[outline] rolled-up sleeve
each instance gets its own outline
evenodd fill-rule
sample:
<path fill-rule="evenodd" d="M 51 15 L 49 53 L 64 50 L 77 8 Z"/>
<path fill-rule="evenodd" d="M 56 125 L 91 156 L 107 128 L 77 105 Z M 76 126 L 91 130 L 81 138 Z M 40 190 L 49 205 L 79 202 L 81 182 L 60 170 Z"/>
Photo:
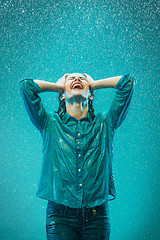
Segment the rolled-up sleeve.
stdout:
<path fill-rule="evenodd" d="M 23 100 L 28 114 L 32 122 L 39 131 L 41 131 L 47 126 L 49 118 L 49 114 L 46 111 L 42 103 L 42 101 L 39 95 L 38 95 L 41 91 L 41 89 L 38 84 L 33 81 L 33 79 L 24 79 L 20 81 L 20 89 Z"/>
<path fill-rule="evenodd" d="M 133 75 L 132 77 L 129 72 L 119 79 L 119 80 L 116 86 L 116 92 L 115 97 L 112 102 L 111 106 L 106 116 L 107 121 L 112 127 L 114 129 L 118 128 L 122 123 L 124 120 L 127 114 L 132 97 L 134 92 L 136 81 Z"/>

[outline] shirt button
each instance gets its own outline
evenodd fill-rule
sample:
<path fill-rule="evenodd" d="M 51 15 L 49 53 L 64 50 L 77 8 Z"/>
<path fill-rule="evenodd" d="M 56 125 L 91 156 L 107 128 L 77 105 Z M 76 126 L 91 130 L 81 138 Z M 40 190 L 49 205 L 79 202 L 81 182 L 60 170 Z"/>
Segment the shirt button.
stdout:
<path fill-rule="evenodd" d="M 81 155 L 82 154 L 78 154 L 79 158 Z"/>
<path fill-rule="evenodd" d="M 79 186 L 81 187 L 82 185 L 80 182 Z"/>
<path fill-rule="evenodd" d="M 78 136 L 80 136 L 80 133 L 78 133 Z"/>
<path fill-rule="evenodd" d="M 78 171 L 80 172 L 81 170 L 79 167 Z"/>
<path fill-rule="evenodd" d="M 79 142 L 78 140 L 77 144 L 81 143 Z"/>

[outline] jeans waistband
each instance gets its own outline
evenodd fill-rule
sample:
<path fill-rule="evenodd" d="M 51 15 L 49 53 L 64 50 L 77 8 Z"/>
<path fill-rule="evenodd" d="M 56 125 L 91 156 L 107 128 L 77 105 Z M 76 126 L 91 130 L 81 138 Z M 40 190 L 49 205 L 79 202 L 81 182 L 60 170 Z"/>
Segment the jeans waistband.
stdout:
<path fill-rule="evenodd" d="M 108 202 L 105 203 L 101 205 L 92 207 L 90 208 L 85 207 L 77 208 L 73 208 L 68 206 L 62 205 L 64 204 L 60 204 L 50 201 L 48 201 L 48 208 L 51 208 L 55 210 L 55 211 L 58 210 L 62 210 L 60 211 L 71 210 L 72 212 L 76 211 L 74 212 L 91 211 L 89 210 L 93 211 L 94 210 L 99 211 L 103 211 L 107 209 L 108 209 Z"/>

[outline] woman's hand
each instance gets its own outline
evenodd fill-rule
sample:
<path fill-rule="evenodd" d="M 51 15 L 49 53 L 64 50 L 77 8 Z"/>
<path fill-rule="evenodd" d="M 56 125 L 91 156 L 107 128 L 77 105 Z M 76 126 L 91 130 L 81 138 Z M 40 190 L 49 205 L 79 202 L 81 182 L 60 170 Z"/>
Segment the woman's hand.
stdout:
<path fill-rule="evenodd" d="M 85 73 L 85 74 L 87 77 L 88 83 L 89 81 L 89 86 L 92 92 L 96 89 L 94 89 L 95 82 L 91 76 Z"/>
<path fill-rule="evenodd" d="M 59 79 L 57 79 L 59 80 L 55 83 L 58 89 L 58 92 L 61 93 L 64 91 L 65 87 L 65 82 L 67 75 L 68 77 L 68 72 L 67 74 L 63 74 L 65 75 Z"/>

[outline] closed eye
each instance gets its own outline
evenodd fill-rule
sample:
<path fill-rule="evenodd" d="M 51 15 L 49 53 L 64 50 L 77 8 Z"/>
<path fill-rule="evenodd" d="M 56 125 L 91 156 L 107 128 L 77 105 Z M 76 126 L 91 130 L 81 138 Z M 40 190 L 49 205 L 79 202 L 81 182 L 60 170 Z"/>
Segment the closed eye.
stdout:
<path fill-rule="evenodd" d="M 83 77 L 79 77 L 79 79 L 86 80 L 87 80 L 87 79 Z M 75 79 L 75 77 L 70 77 L 69 80 Z"/>

